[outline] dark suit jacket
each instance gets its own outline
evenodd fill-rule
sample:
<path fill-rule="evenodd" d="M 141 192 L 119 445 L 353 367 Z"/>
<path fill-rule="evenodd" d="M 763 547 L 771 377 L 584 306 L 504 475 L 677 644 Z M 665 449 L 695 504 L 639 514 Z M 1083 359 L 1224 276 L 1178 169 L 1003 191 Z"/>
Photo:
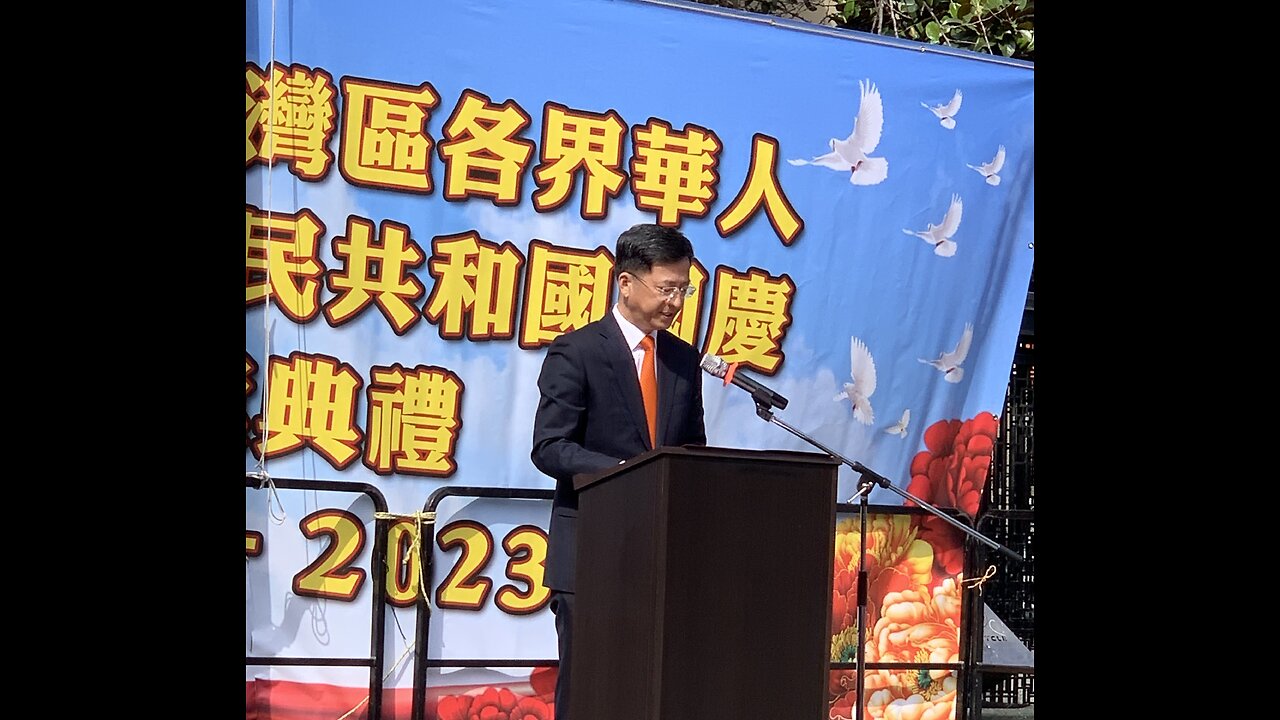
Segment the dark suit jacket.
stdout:
<path fill-rule="evenodd" d="M 651 449 L 641 393 L 633 357 L 612 310 L 601 319 L 558 337 L 549 347 L 537 382 L 541 395 L 534 421 L 531 461 L 542 472 L 556 480 L 550 523 L 545 582 L 549 588 L 573 593 L 578 496 L 571 481 L 575 474 L 600 472 Z M 706 445 L 699 352 L 669 331 L 657 332 L 658 430 L 658 446 Z"/>

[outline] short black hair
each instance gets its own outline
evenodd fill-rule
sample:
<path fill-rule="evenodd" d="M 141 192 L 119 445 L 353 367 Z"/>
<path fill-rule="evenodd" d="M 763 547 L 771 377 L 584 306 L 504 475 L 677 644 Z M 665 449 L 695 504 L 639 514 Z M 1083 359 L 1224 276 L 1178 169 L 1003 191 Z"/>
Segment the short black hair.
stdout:
<path fill-rule="evenodd" d="M 615 250 L 615 275 L 624 272 L 635 274 L 646 273 L 651 270 L 654 264 L 665 264 L 687 258 L 692 264 L 695 257 L 692 245 L 688 238 L 677 229 L 656 224 L 643 223 L 634 225 L 619 235 Z"/>

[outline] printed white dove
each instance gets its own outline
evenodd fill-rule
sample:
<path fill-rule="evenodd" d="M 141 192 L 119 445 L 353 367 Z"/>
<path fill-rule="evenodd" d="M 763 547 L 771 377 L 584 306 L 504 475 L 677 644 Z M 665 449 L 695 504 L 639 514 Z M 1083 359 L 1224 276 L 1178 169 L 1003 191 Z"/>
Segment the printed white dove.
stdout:
<path fill-rule="evenodd" d="M 940 124 L 947 129 L 954 129 L 956 125 L 955 117 L 960 109 L 962 102 L 962 90 L 956 89 L 952 98 L 948 103 L 934 106 L 931 106 L 926 103 L 922 102 L 922 106 L 928 109 L 936 116 L 940 119 Z"/>
<path fill-rule="evenodd" d="M 1005 161 L 1006 153 L 1005 146 L 1000 145 L 994 158 L 989 162 L 978 165 L 965 164 L 970 168 L 975 170 L 985 178 L 987 184 L 994 186 L 999 186 L 1001 179 L 998 174 L 1002 168 Z"/>
<path fill-rule="evenodd" d="M 901 436 L 905 436 L 907 431 L 910 417 L 910 408 L 904 410 L 900 420 L 892 426 L 886 429 L 885 432 L 892 435 Z"/>
<path fill-rule="evenodd" d="M 949 207 L 940 224 L 929 223 L 925 231 L 914 231 L 907 229 L 903 229 L 904 234 L 913 235 L 919 237 L 934 247 L 934 253 L 943 257 L 953 257 L 958 246 L 951 238 L 958 229 L 962 217 L 963 203 L 959 195 L 953 194 Z"/>
<path fill-rule="evenodd" d="M 972 324 L 966 323 L 963 333 L 954 350 L 950 352 L 942 352 L 936 360 L 927 360 L 919 357 L 919 362 L 931 365 L 941 371 L 946 381 L 952 383 L 958 383 L 963 379 L 964 371 L 961 365 L 965 360 L 969 351 L 973 332 Z"/>
<path fill-rule="evenodd" d="M 843 391 L 833 398 L 837 401 L 848 399 L 855 419 L 865 425 L 871 425 L 874 421 L 874 413 L 869 399 L 876 389 L 876 370 L 873 358 L 865 345 L 857 337 L 851 337 L 850 344 L 852 382 L 843 383 Z"/>
<path fill-rule="evenodd" d="M 860 103 L 852 133 L 844 140 L 833 138 L 827 141 L 832 151 L 811 160 L 789 159 L 791 166 L 816 165 L 837 171 L 849 172 L 852 185 L 873 185 L 883 182 L 887 177 L 887 158 L 869 156 L 877 147 L 881 137 L 883 125 L 883 109 L 881 97 L 878 90 L 870 80 L 859 81 Z"/>

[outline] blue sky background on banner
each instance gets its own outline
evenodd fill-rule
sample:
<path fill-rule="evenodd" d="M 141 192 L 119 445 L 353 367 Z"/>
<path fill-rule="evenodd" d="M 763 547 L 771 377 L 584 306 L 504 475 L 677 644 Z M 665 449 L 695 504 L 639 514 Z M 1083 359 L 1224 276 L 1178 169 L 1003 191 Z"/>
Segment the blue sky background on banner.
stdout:
<path fill-rule="evenodd" d="M 717 195 L 705 217 L 681 222 L 704 268 L 765 269 L 773 276 L 788 275 L 796 286 L 777 375 L 751 374 L 791 400 L 776 417 L 907 489 L 910 459 L 923 448 L 922 433 L 934 421 L 1001 411 L 1033 261 L 1033 72 L 1030 65 L 962 52 L 921 52 L 920 45 L 672 3 L 594 0 L 558 0 L 534 3 L 471 0 L 439 3 L 249 2 L 247 59 L 266 69 L 271 61 L 329 71 L 336 87 L 346 75 L 411 86 L 430 81 L 440 98 L 426 129 L 435 142 L 464 89 L 482 93 L 494 103 L 516 101 L 533 120 L 522 136 L 538 143 L 545 102 L 589 112 L 616 111 L 630 128 L 657 117 L 679 132 L 688 123 L 714 131 L 720 142 Z M 413 512 L 442 484 L 552 488 L 528 460 L 537 375 L 545 351 L 520 349 L 516 340 L 444 341 L 426 318 L 400 337 L 373 306 L 337 330 L 319 318 L 303 326 L 259 305 L 246 313 L 246 349 L 259 364 L 258 385 L 265 383 L 266 356 L 300 351 L 333 355 L 366 379 L 371 365 L 434 365 L 454 371 L 464 382 L 461 431 L 454 455 L 458 470 L 451 478 L 379 477 L 357 461 L 339 471 L 308 449 L 265 461 L 274 476 L 367 481 L 380 486 L 392 511 Z M 299 182 L 283 162 L 246 171 L 246 203 L 282 214 L 309 208 L 324 222 L 320 259 L 329 270 L 340 266 L 331 253 L 331 238 L 345 234 L 347 215 L 403 223 L 428 255 L 432 236 L 474 231 L 495 244 L 510 240 L 527 259 L 530 241 L 611 252 L 618 233 L 636 222 L 653 222 L 656 214 L 636 209 L 629 188 L 608 202 L 608 219 L 588 222 L 579 216 L 580 179 L 569 201 L 554 213 L 537 213 L 529 196 L 538 188 L 526 170 L 517 207 L 498 208 L 485 198 L 449 203 L 442 198 L 444 165 L 432 147 L 432 193 L 424 195 L 356 187 L 341 176 L 337 159 L 322 182 Z M 777 178 L 806 227 L 789 248 L 779 239 L 762 211 L 729 238 L 720 238 L 714 222 L 743 185 L 756 132 L 780 141 Z M 877 185 L 853 186 L 844 172 L 786 163 L 826 153 L 829 139 L 848 136 L 859 106 L 859 81 L 870 79 L 880 89 L 885 129 L 873 156 L 888 158 L 888 179 Z M 709 443 L 716 446 L 817 451 L 814 447 L 757 417 L 749 395 L 707 376 L 705 390 Z M 875 357 L 878 379 L 871 426 L 854 421 L 848 403 L 832 400 L 850 374 L 850 336 L 861 338 Z M 953 193 L 963 197 L 964 212 L 954 257 L 939 257 L 924 241 L 903 232 L 941 221 Z M 964 380 L 953 385 L 920 359 L 953 349 L 967 322 L 975 328 Z M 965 95 L 954 129 L 945 129 L 925 106 L 946 103 L 957 88 Z M 989 162 L 1001 144 L 1008 150 L 1000 185 L 991 186 L 969 166 Z M 856 475 L 842 467 L 837 499 L 844 501 L 856 490 Z M 910 407 L 912 422 L 903 438 L 884 433 Z M 900 504 L 900 496 L 877 488 L 871 502 Z M 341 92 L 331 148 L 337 155 L 341 130 Z M 433 281 L 424 264 L 413 271 L 429 292 Z M 710 303 L 703 303 L 699 340 L 707 333 Z M 246 404 L 251 416 L 260 411 L 260 396 Z M 363 390 L 356 420 L 364 427 Z M 246 450 L 248 469 L 259 464 Z"/>

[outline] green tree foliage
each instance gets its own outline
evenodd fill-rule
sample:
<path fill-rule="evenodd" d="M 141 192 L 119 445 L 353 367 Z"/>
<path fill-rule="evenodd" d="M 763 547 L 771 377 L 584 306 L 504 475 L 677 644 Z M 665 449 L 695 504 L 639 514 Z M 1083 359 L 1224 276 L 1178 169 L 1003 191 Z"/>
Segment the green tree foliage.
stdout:
<path fill-rule="evenodd" d="M 1026 60 L 1034 62 L 1034 0 L 694 0 L 699 3 L 800 20 Z"/>

